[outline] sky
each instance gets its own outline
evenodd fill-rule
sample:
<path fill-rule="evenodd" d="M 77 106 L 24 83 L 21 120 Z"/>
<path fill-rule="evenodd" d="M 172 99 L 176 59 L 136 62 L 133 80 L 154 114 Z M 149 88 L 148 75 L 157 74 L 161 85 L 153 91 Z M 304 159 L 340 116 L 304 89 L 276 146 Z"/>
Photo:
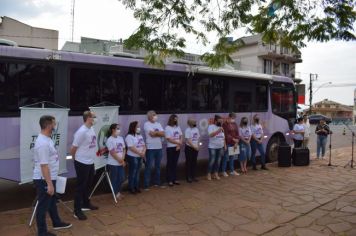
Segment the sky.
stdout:
<path fill-rule="evenodd" d="M 352 83 L 356 84 L 356 42 L 333 41 L 325 43 L 308 42 L 306 47 L 301 49 L 303 62 L 296 65 L 296 71 L 300 76 L 304 83 L 309 87 L 309 73 L 318 74 L 318 80 L 312 83 L 315 92 L 313 96 L 313 103 L 326 99 L 332 100 L 347 105 L 353 105 L 354 101 L 354 92 L 356 86 L 340 87 L 327 87 L 343 83 Z M 119 0 L 75 0 L 74 37 L 74 41 L 79 42 L 81 36 L 110 40 L 124 39 L 134 32 L 139 24 L 134 18 L 132 12 L 124 7 Z M 0 0 L 0 16 L 7 16 L 15 19 L 35 27 L 53 29 L 59 31 L 59 48 L 62 47 L 65 41 L 71 41 L 71 18 L 72 0 Z M 211 49 L 211 45 L 206 47 L 197 44 L 193 37 L 187 37 L 187 52 L 189 52 L 201 54 Z M 306 90 L 306 101 L 309 101 L 308 91 Z M 240 34 L 238 36 L 232 35 L 235 38 L 244 36 Z M 331 81 L 331 85 L 327 84 Z"/>

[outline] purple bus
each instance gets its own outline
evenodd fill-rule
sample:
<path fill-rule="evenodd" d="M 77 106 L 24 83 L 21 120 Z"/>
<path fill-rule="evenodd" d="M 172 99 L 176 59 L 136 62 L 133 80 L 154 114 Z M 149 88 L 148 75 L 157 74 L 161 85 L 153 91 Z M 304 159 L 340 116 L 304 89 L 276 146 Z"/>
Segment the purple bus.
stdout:
<path fill-rule="evenodd" d="M 130 122 L 137 119 L 142 126 L 146 119 L 146 111 L 155 110 L 159 116 L 159 121 L 165 128 L 169 114 L 177 114 L 179 118 L 179 124 L 184 132 L 189 116 L 197 119 L 200 132 L 202 145 L 199 155 L 199 160 L 208 159 L 207 145 L 208 141 L 207 126 L 216 113 L 226 117 L 229 112 L 235 112 L 237 116 L 237 123 L 245 115 L 250 121 L 254 115 L 258 114 L 263 125 L 265 133 L 264 145 L 269 162 L 276 161 L 276 152 L 278 144 L 282 142 L 292 143 L 289 134 L 296 117 L 296 96 L 294 84 L 291 78 L 242 71 L 221 69 L 213 70 L 207 67 L 175 63 L 167 63 L 164 69 L 154 68 L 145 65 L 142 59 L 95 55 L 51 50 L 4 46 L 0 47 L 0 178 L 20 181 L 20 112 L 19 107 L 43 101 L 49 101 L 70 109 L 69 116 L 67 146 L 68 152 L 72 141 L 74 133 L 82 123 L 82 114 L 88 107 L 106 101 L 120 106 L 119 122 L 122 128 L 122 133 L 126 134 Z M 74 176 L 72 160 L 67 160 L 68 176 Z M 185 159 L 182 151 L 180 161 Z"/>

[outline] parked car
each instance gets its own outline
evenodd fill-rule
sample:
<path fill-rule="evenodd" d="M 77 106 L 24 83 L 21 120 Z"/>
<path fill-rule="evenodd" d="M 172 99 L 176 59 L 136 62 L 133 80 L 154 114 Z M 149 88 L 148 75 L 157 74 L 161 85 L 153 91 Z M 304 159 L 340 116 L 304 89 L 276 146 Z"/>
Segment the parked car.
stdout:
<path fill-rule="evenodd" d="M 329 124 L 332 122 L 332 119 L 326 116 L 320 114 L 316 114 L 314 115 L 310 115 L 309 118 L 309 123 L 312 124 L 317 124 L 319 123 L 321 119 L 325 119 L 326 123 Z"/>

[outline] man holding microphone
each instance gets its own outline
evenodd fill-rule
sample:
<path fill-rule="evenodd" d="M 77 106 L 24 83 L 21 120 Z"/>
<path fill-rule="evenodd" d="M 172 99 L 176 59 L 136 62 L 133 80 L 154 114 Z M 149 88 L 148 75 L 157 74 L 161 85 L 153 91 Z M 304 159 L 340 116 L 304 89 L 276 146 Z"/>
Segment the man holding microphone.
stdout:
<path fill-rule="evenodd" d="M 37 191 L 37 196 L 38 204 L 36 218 L 38 232 L 38 236 L 49 236 L 56 235 L 47 231 L 46 218 L 46 212 L 49 212 L 53 225 L 53 229 L 57 230 L 59 229 L 70 228 L 73 224 L 66 223 L 61 220 L 58 214 L 57 206 L 56 204 L 57 200 L 55 195 L 56 181 L 59 170 L 59 157 L 53 141 L 51 138 L 52 132 L 55 129 L 56 123 L 54 116 L 45 115 L 40 118 L 39 122 L 41 129 L 41 131 L 36 140 L 34 148 L 34 167 L 33 178 Z"/>

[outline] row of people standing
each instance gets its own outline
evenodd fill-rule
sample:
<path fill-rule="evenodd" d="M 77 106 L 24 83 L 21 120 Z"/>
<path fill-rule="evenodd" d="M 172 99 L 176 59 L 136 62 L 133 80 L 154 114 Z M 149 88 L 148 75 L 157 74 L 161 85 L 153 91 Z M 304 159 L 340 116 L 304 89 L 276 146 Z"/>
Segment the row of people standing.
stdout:
<path fill-rule="evenodd" d="M 293 128 L 293 135 L 294 147 L 296 148 L 305 147 L 303 148 L 308 148 L 310 137 L 311 132 L 309 120 L 307 115 L 302 115 L 304 116 L 298 118 L 296 123 Z M 332 133 L 324 118 L 322 118 L 317 125 L 315 131 L 316 136 L 317 134 L 317 159 L 324 159 L 326 148 L 327 139 L 328 135 Z"/>
<path fill-rule="evenodd" d="M 234 160 L 239 159 L 241 171 L 242 173 L 247 174 L 247 161 L 251 159 L 253 170 L 257 170 L 256 165 L 256 151 L 259 151 L 261 158 L 261 169 L 267 170 L 265 163 L 265 154 L 263 146 L 263 137 L 264 139 L 263 129 L 260 123 L 259 117 L 256 114 L 253 118 L 252 125 L 248 126 L 248 117 L 242 117 L 239 127 L 237 126 L 235 113 L 229 113 L 228 119 L 224 123 L 222 117 L 218 115 L 215 115 L 213 124 L 209 125 L 208 129 L 209 141 L 209 157 L 207 179 L 210 180 L 213 178 L 219 180 L 221 176 L 227 177 L 228 175 L 226 171 L 228 161 L 229 163 L 230 175 L 240 175 L 234 168 Z M 238 152 L 235 150 L 239 150 L 239 156 Z M 219 172 L 221 173 L 219 177 Z"/>

